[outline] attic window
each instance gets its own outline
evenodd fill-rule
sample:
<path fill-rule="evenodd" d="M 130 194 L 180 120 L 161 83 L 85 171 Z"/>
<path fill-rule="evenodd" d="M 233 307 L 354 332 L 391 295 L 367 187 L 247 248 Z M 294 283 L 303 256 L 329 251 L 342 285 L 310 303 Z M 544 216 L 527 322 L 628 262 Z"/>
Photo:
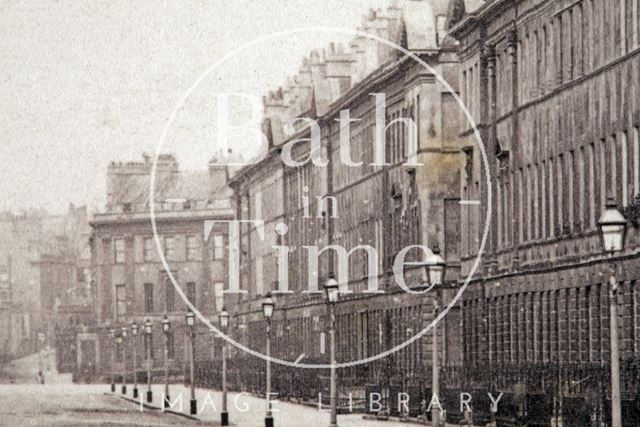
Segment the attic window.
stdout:
<path fill-rule="evenodd" d="M 131 203 L 124 203 L 122 207 L 124 213 L 125 212 L 131 212 L 131 207 L 132 209 Z"/>
<path fill-rule="evenodd" d="M 436 18 L 436 43 L 439 47 L 446 36 L 447 33 L 446 28 L 446 16 L 444 15 L 438 15 Z"/>
<path fill-rule="evenodd" d="M 184 201 L 183 204 L 183 209 L 186 210 L 190 210 L 192 207 L 191 201 Z"/>

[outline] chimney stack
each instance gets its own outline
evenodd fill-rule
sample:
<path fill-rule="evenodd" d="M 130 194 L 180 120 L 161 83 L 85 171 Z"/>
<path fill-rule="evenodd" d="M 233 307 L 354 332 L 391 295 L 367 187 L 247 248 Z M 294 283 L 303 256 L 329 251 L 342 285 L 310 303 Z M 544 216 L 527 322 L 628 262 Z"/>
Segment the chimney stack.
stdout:
<path fill-rule="evenodd" d="M 209 162 L 208 166 L 209 174 L 209 200 L 215 200 L 220 194 L 220 190 L 227 188 L 228 175 L 226 166 L 218 161 L 218 158 L 214 156 Z"/>
<path fill-rule="evenodd" d="M 283 124 L 288 110 L 285 104 L 285 96 L 281 87 L 276 92 L 272 91 L 265 97 L 263 97 L 265 126 L 264 126 L 263 130 L 270 129 L 270 135 L 267 135 L 270 145 L 280 145 L 284 140 Z"/>
<path fill-rule="evenodd" d="M 326 113 L 331 102 L 329 83 L 327 76 L 327 64 L 325 60 L 325 54 L 324 50 L 320 51 L 315 50 L 310 53 L 310 61 L 311 79 L 313 87 L 313 97 L 315 101 L 316 114 L 322 115 Z"/>
<path fill-rule="evenodd" d="M 351 86 L 351 67 L 352 59 L 349 53 L 345 51 L 344 47 L 340 44 L 336 45 L 331 42 L 326 62 L 327 70 L 327 76 L 332 102 L 334 101 L 349 90 Z"/>

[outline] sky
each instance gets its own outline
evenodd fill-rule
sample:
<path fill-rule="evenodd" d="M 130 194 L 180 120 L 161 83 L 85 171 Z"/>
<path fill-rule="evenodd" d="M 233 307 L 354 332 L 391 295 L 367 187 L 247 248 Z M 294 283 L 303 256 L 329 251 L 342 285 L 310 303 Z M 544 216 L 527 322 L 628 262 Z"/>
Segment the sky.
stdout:
<path fill-rule="evenodd" d="M 291 29 L 324 26 L 354 29 L 369 9 L 385 6 L 386 0 L 191 0 L 170 1 L 150 0 L 101 0 L 87 1 L 65 0 L 0 0 L 0 211 L 17 211 L 30 208 L 43 208 L 55 213 L 64 212 L 70 203 L 89 206 L 95 212 L 104 206 L 107 164 L 111 161 L 141 161 L 143 151 L 154 154 L 168 118 L 184 94 L 205 71 L 230 52 L 259 38 Z M 327 32 L 312 32 L 278 37 L 243 51 L 213 71 L 185 106 L 197 106 L 199 102 L 209 102 L 211 90 L 248 92 L 259 95 L 284 83 L 287 76 L 296 72 L 304 55 L 312 48 L 323 48 L 331 40 L 343 41 L 351 37 Z M 183 169 L 204 169 L 214 149 L 204 141 L 207 135 L 202 124 L 209 119 L 195 115 L 186 120 L 179 113 L 167 143 L 160 151 L 176 153 Z"/>

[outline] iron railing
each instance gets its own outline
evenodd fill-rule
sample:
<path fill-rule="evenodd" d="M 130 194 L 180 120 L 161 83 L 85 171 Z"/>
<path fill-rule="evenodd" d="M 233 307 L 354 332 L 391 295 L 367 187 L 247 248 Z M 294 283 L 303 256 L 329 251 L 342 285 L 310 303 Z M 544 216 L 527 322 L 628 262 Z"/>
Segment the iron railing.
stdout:
<path fill-rule="evenodd" d="M 460 412 L 460 392 L 472 394 L 474 424 L 479 425 L 494 419 L 501 425 L 548 425 L 552 417 L 564 413 L 565 425 L 590 425 L 579 423 L 607 421 L 610 402 L 610 369 L 608 364 L 578 364 L 531 363 L 494 366 L 474 365 L 442 367 L 440 373 L 441 402 L 447 411 L 447 420 L 458 423 L 466 415 Z M 376 365 L 337 369 L 339 405 L 340 411 L 370 412 L 370 393 L 379 393 L 380 411 L 390 415 L 425 416 L 425 406 L 431 398 L 431 368 L 427 366 L 409 373 L 388 365 Z M 278 399 L 307 403 L 317 405 L 320 396 L 324 405 L 329 403 L 329 371 L 320 369 L 304 369 L 272 364 L 272 389 L 278 393 Z M 228 360 L 228 389 L 262 395 L 265 389 L 266 363 L 260 358 L 242 357 Z M 626 360 L 621 363 L 621 377 L 624 418 L 632 425 L 640 425 L 640 360 Z M 221 360 L 197 362 L 195 372 L 197 386 L 216 389 L 221 389 Z M 399 393 L 406 393 L 410 396 L 408 413 L 401 414 L 397 402 Z M 487 393 L 492 393 L 494 397 L 504 392 L 497 415 L 491 412 L 491 402 Z"/>

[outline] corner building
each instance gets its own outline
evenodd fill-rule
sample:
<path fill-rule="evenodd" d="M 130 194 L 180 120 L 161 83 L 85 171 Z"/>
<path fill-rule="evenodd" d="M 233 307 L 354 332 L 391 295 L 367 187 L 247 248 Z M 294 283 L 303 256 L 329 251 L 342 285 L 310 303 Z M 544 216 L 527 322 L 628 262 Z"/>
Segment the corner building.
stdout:
<path fill-rule="evenodd" d="M 185 318 L 188 308 L 173 285 L 161 261 L 151 224 L 149 186 L 153 158 L 145 155 L 142 162 L 110 163 L 107 172 L 107 203 L 104 212 L 95 214 L 90 223 L 92 227 L 91 250 L 97 327 L 79 337 L 78 351 L 83 351 L 78 360 L 92 359 L 100 374 L 108 379 L 113 371 L 118 379 L 125 363 L 129 382 L 133 379 L 133 342 L 130 325 L 135 321 L 141 330 L 136 338 L 137 366 L 141 379 L 146 373 L 147 345 L 151 346 L 152 374 L 163 376 L 165 339 L 167 340 L 169 372 L 172 378 L 188 377 L 189 337 Z M 178 285 L 189 300 L 203 315 L 214 322 L 225 303 L 222 291 L 227 288 L 227 247 L 228 224 L 222 222 L 215 224 L 210 235 L 205 239 L 205 221 L 230 221 L 234 214 L 226 185 L 227 170 L 213 159 L 207 172 L 183 172 L 173 155 L 160 154 L 156 169 L 155 220 L 164 257 Z M 195 359 L 199 361 L 212 359 L 220 349 L 220 343 L 199 320 L 196 324 Z M 111 328 L 119 335 L 122 327 L 128 327 L 128 335 L 123 346 L 118 346 L 108 335 Z M 147 319 L 152 323 L 151 340 L 145 340 L 142 327 Z M 165 338 L 161 322 L 166 314 L 171 324 L 170 332 Z M 127 355 L 123 363 L 123 347 Z"/>
<path fill-rule="evenodd" d="M 638 0 L 516 1 L 491 0 L 474 11 L 459 14 L 449 22 L 450 35 L 459 41 L 459 82 L 461 96 L 477 121 L 487 148 L 491 186 L 491 230 L 480 271 L 463 297 L 463 357 L 468 387 L 497 388 L 508 393 L 505 399 L 517 399 L 524 391 L 538 403 L 539 422 L 547 424 L 552 416 L 572 425 L 589 425 L 591 419 L 607 419 L 610 395 L 609 268 L 599 240 L 597 222 L 611 193 L 629 220 L 625 250 L 614 258 L 620 289 L 617 296 L 623 391 L 623 419 L 638 425 L 638 360 L 640 353 L 640 293 L 638 288 L 640 235 L 635 210 L 640 192 L 640 51 Z M 461 182 L 461 198 L 482 200 L 481 206 L 466 206 L 462 209 L 461 272 L 466 275 L 479 249 L 483 216 L 489 199 L 478 151 L 469 151 Z M 465 128 L 459 137 L 472 139 L 472 129 Z"/>

